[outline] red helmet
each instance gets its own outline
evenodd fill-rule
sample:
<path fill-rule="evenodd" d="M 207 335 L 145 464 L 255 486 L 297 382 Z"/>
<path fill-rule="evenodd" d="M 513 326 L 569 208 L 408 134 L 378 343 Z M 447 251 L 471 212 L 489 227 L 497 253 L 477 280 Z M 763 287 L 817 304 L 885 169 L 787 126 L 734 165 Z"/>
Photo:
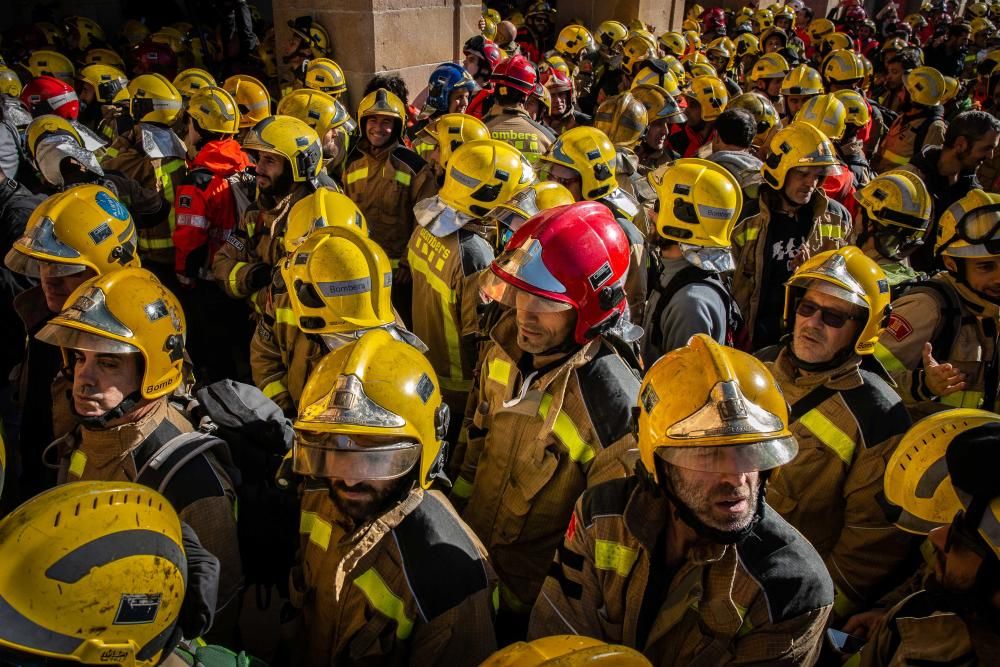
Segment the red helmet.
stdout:
<path fill-rule="evenodd" d="M 177 57 L 173 50 L 167 45 L 159 42 L 154 42 L 148 38 L 133 48 L 132 55 L 134 75 L 150 73 L 158 73 L 172 80 L 177 75 Z"/>
<path fill-rule="evenodd" d="M 506 86 L 530 96 L 537 81 L 537 74 L 535 68 L 528 59 L 521 55 L 517 55 L 504 61 L 495 67 L 492 78 L 498 86 Z"/>
<path fill-rule="evenodd" d="M 861 6 L 852 6 L 847 9 L 844 16 L 846 21 L 853 22 L 857 22 L 864 21 L 867 17 L 866 11 Z"/>
<path fill-rule="evenodd" d="M 724 28 L 726 24 L 725 12 L 720 6 L 706 10 L 701 16 L 702 20 L 702 32 L 705 33 L 712 31 L 720 27 Z"/>
<path fill-rule="evenodd" d="M 578 202 L 547 210 L 527 220 L 512 236 L 504 252 L 491 263 L 489 274 L 483 284 L 483 290 L 489 297 L 513 307 L 552 311 L 573 308 L 578 316 L 573 339 L 582 345 L 619 323 L 627 307 L 624 289 L 624 278 L 629 266 L 629 243 L 623 230 L 605 205 L 595 202 Z M 525 292 L 537 298 L 517 299 L 518 292 Z"/>
<path fill-rule="evenodd" d="M 466 41 L 463 47 L 463 54 L 471 54 L 476 56 L 487 65 L 490 72 L 492 74 L 503 58 L 500 48 L 492 41 L 480 35 L 476 35 Z"/>
<path fill-rule="evenodd" d="M 572 78 L 560 70 L 549 68 L 541 76 L 541 82 L 543 86 L 549 90 L 550 94 L 564 92 L 574 93 L 574 82 Z"/>
<path fill-rule="evenodd" d="M 36 117 L 46 114 L 54 114 L 68 120 L 76 120 L 79 115 L 79 100 L 75 91 L 71 86 L 61 80 L 51 76 L 43 75 L 28 82 L 22 90 L 20 98 L 28 108 L 32 116 Z"/>

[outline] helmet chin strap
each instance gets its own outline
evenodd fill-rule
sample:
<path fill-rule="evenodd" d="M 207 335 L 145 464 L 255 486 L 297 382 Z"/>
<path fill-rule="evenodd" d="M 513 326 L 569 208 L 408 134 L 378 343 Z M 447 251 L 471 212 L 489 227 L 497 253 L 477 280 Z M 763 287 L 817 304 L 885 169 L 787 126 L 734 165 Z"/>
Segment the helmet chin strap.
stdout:
<path fill-rule="evenodd" d="M 108 424 L 121 418 L 133 410 L 142 400 L 141 390 L 136 390 L 124 398 L 118 405 L 99 417 L 89 417 L 81 415 L 77 411 L 70 395 L 70 409 L 74 416 L 78 418 L 81 424 L 85 427 L 94 430 L 98 430 L 107 428 Z"/>

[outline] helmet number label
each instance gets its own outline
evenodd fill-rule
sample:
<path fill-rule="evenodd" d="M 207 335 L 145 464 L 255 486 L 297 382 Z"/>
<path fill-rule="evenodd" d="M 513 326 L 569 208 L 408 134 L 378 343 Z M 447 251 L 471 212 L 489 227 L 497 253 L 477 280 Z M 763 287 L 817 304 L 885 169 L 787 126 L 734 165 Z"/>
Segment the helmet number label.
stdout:
<path fill-rule="evenodd" d="M 598 268 L 595 272 L 590 275 L 589 280 L 591 286 L 595 291 L 610 279 L 613 273 L 610 263 L 606 261 L 602 266 Z"/>
<path fill-rule="evenodd" d="M 119 607 L 113 622 L 114 625 L 135 625 L 152 623 L 156 618 L 161 602 L 161 594 L 123 594 L 120 599 Z"/>

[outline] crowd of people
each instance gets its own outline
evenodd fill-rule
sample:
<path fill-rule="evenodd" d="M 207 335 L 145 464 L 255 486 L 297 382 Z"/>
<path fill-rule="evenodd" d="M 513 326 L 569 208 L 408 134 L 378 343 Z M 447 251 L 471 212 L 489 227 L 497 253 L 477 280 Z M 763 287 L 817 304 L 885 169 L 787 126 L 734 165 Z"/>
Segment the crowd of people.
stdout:
<path fill-rule="evenodd" d="M 889 2 L 871 16 L 859 0 L 845 0 L 823 18 L 800 0 L 758 8 L 689 7 L 678 30 L 613 19 L 589 26 L 546 2 L 488 2 L 459 62 L 440 63 L 419 92 L 388 71 L 351 93 L 326 26 L 308 15 L 289 20 L 287 44 L 246 0 L 221 0 L 181 23 L 162 8 L 145 8 L 113 33 L 91 18 L 44 16 L 6 32 L 0 47 L 0 226 L 3 241 L 0 412 L 0 665 L 696 665 L 1000 665 L 1000 474 L 1000 3 L 927 0 L 912 14 Z"/>

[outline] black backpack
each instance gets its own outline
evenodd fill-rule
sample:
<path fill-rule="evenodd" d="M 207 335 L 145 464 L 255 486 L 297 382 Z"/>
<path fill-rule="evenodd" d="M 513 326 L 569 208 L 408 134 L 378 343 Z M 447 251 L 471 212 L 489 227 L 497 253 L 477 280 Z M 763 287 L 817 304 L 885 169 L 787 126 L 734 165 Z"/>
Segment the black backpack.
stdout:
<path fill-rule="evenodd" d="M 744 322 L 739 308 L 734 300 L 728 287 L 718 273 L 707 271 L 691 264 L 673 276 L 666 286 L 662 286 L 658 276 L 651 280 L 651 291 L 657 293 L 659 297 L 652 314 L 652 330 L 645 332 L 651 344 L 658 348 L 662 347 L 663 333 L 659 325 L 663 311 L 677 292 L 691 284 L 698 283 L 707 285 L 717 292 L 725 305 L 726 311 L 726 345 L 740 349 L 746 349 L 742 343 L 745 332 Z"/>
<path fill-rule="evenodd" d="M 159 491 L 170 498 L 170 484 L 176 473 L 191 459 L 211 449 L 230 475 L 237 492 L 237 526 L 241 559 L 246 583 L 257 587 L 257 605 L 263 609 L 270 604 L 270 586 L 276 586 L 282 595 L 287 595 L 287 579 L 298 544 L 298 500 L 295 494 L 276 486 L 275 477 L 285 455 L 292 447 L 293 432 L 290 420 L 285 417 L 280 408 L 256 387 L 231 380 L 222 380 L 199 389 L 192 400 L 177 407 L 197 426 L 195 431 L 178 435 L 166 443 L 145 461 L 137 461 L 138 481 Z"/>

